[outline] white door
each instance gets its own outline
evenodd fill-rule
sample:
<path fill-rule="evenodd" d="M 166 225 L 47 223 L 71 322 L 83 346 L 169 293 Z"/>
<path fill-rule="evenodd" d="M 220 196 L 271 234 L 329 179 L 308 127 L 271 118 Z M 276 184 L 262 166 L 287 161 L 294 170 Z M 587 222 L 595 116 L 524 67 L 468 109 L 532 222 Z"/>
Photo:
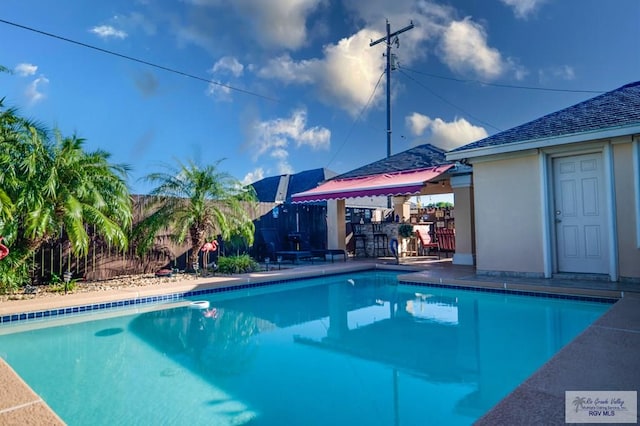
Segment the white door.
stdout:
<path fill-rule="evenodd" d="M 553 159 L 554 187 L 554 205 L 557 263 L 558 272 L 605 274 L 609 272 L 609 259 L 607 247 L 608 235 L 605 203 L 603 162 L 601 154 L 588 154 Z"/>

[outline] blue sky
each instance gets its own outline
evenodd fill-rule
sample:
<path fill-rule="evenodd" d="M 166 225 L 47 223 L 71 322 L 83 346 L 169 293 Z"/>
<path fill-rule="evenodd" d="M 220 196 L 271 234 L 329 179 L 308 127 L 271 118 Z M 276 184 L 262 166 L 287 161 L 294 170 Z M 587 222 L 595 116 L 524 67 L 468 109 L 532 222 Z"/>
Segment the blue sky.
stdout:
<path fill-rule="evenodd" d="M 135 194 L 149 189 L 137 179 L 176 159 L 208 164 L 224 159 L 219 168 L 246 182 L 263 177 L 323 167 L 342 173 L 386 156 L 386 92 L 384 44 L 369 47 L 370 41 L 383 37 L 387 18 L 393 32 L 414 22 L 415 27 L 399 36 L 399 47 L 392 47 L 399 68 L 391 73 L 393 132 L 392 154 L 426 142 L 450 149 L 593 97 L 588 91 L 608 91 L 640 78 L 640 3 L 636 0 L 457 0 L 443 1 L 373 0 L 115 0 L 98 2 L 81 0 L 1 0 L 0 17 L 0 64 L 15 72 L 0 74 L 0 96 L 5 96 L 5 105 L 18 107 L 22 115 L 87 139 L 87 149 L 104 149 L 112 154 L 112 161 L 132 165 L 130 187 Z M 80 43 L 85 46 L 42 34 L 37 30 Z M 529 90 L 513 86 L 560 90 Z M 142 62 L 174 70 L 168 71 Z"/>

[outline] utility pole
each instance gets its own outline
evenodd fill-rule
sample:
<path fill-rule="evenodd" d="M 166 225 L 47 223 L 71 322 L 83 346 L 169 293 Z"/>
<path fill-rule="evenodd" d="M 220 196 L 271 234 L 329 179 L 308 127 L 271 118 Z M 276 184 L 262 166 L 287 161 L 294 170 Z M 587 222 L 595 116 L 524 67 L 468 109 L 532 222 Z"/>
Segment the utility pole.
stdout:
<path fill-rule="evenodd" d="M 410 25 L 392 33 L 390 29 L 390 24 L 387 18 L 386 23 L 386 36 L 374 41 L 370 41 L 370 47 L 386 41 L 386 89 L 387 123 L 387 159 L 391 156 L 392 127 L 391 122 L 391 62 L 392 56 L 391 51 L 392 37 L 396 37 L 393 42 L 399 47 L 399 42 L 398 35 L 415 27 L 411 21 Z M 387 197 L 387 207 L 392 208 L 392 197 Z"/>
<path fill-rule="evenodd" d="M 414 28 L 414 24 L 411 21 L 410 25 L 392 33 L 390 30 L 390 24 L 387 18 L 386 23 L 386 36 L 374 41 L 370 41 L 370 47 L 386 41 L 386 86 L 387 120 L 387 158 L 391 157 L 391 133 L 392 135 L 391 122 L 391 64 L 392 56 L 391 51 L 392 37 L 396 38 L 392 42 L 396 44 L 396 47 L 399 47 L 399 42 L 398 35 Z"/>

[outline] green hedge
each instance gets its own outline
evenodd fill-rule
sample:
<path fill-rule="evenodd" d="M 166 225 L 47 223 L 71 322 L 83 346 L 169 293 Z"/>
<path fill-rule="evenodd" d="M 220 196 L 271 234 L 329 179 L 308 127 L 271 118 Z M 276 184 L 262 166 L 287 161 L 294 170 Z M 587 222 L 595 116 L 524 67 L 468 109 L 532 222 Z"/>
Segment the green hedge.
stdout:
<path fill-rule="evenodd" d="M 222 256 L 218 258 L 218 273 L 231 274 L 246 273 L 256 271 L 260 269 L 259 264 L 248 255 L 233 256 Z"/>

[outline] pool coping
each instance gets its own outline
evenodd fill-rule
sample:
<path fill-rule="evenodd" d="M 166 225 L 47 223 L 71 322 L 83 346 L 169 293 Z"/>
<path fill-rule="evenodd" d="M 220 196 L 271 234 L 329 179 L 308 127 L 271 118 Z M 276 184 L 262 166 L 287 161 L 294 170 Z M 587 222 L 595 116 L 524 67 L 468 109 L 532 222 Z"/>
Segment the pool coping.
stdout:
<path fill-rule="evenodd" d="M 300 279 L 377 269 L 407 271 L 397 277 L 402 284 L 431 286 L 550 297 L 596 299 L 615 303 L 603 316 L 563 348 L 529 378 L 475 423 L 482 425 L 515 424 L 564 424 L 564 390 L 596 390 L 606 386 L 611 390 L 638 390 L 634 388 L 622 389 L 611 385 L 620 377 L 620 386 L 640 383 L 640 361 L 631 354 L 640 353 L 640 293 L 627 294 L 617 290 L 601 290 L 590 288 L 558 288 L 529 284 L 518 284 L 471 280 L 455 278 L 438 278 L 420 273 L 418 268 L 409 268 L 403 266 L 372 264 L 336 264 L 285 271 L 271 271 L 244 275 L 240 277 L 209 277 L 196 280 L 173 282 L 168 286 L 155 285 L 90 295 L 79 293 L 81 297 L 50 300 L 46 303 L 51 310 L 79 306 L 74 300 L 85 300 L 85 306 L 104 303 L 119 296 L 130 300 L 186 294 L 194 295 L 269 285 Z M 20 404 L 3 409 L 0 404 L 0 423 L 10 415 L 31 423 L 37 419 L 46 418 L 45 424 L 64 424 L 61 420 L 0 357 L 0 384 L 14 376 L 18 378 L 18 384 L 14 378 L 11 385 L 37 396 L 35 402 L 25 405 Z M 32 299 L 27 301 L 11 301 L 13 312 L 5 306 L 0 306 L 0 317 L 13 314 L 21 309 L 37 306 Z M 593 369 L 591 374 L 584 374 L 591 362 L 606 363 L 609 358 L 625 360 L 620 364 L 608 363 L 607 375 L 609 379 L 602 381 L 602 369 Z M 577 387 L 568 379 L 577 377 L 582 387 Z M 600 348 L 602 339 L 608 337 L 606 349 Z M 632 343 L 631 350 L 619 336 Z M 557 380 L 560 369 L 563 380 Z M 593 350 L 585 354 L 585 348 Z M 25 325 L 30 320 L 21 320 Z M 0 392 L 0 402 L 4 398 Z"/>
<path fill-rule="evenodd" d="M 454 289 L 471 290 L 495 293 L 540 297 L 600 302 L 612 304 L 625 297 L 625 292 L 620 290 L 603 290 L 590 288 L 576 287 L 571 288 L 546 286 L 535 284 L 487 281 L 483 281 L 449 278 L 447 279 L 437 278 L 417 272 L 398 276 L 398 281 L 414 285 L 422 285 Z"/>
<path fill-rule="evenodd" d="M 302 279 L 309 279 L 327 275 L 331 275 L 375 269 L 368 265 L 351 264 L 353 265 L 342 265 L 329 269 L 323 268 L 303 269 L 291 271 L 269 271 L 246 274 L 239 276 L 216 276 L 180 281 L 159 280 L 158 285 L 154 285 L 106 291 L 94 294 L 88 293 L 79 293 L 58 297 L 12 301 L 6 304 L 0 304 L 0 329 L 5 325 L 29 322 L 106 310 L 178 301 L 202 295 L 246 288 L 262 287 Z"/>
<path fill-rule="evenodd" d="M 571 288 L 521 283 L 500 282 L 488 280 L 482 281 L 451 277 L 444 278 L 422 273 L 419 268 L 387 264 L 338 264 L 289 270 L 256 272 L 239 276 L 215 276 L 186 280 L 159 279 L 158 284 L 105 291 L 96 293 L 76 293 L 58 297 L 29 299 L 0 303 L 0 329 L 7 324 L 32 321 L 118 308 L 177 301 L 196 296 L 236 289 L 258 287 L 302 279 L 308 279 L 320 276 L 379 269 L 403 271 L 408 273 L 398 275 L 398 280 L 407 284 L 437 286 L 466 290 L 472 289 L 480 291 L 531 296 L 537 296 L 612 303 L 625 296 L 625 292 L 620 290 L 606 290 L 578 287 Z"/>
<path fill-rule="evenodd" d="M 8 365 L 4 359 L 0 358 L 0 424 L 7 425 L 32 424 L 33 425 L 49 425 L 53 426 L 66 424 L 61 419 L 44 401 L 40 396 L 36 394 L 18 374 Z"/>

